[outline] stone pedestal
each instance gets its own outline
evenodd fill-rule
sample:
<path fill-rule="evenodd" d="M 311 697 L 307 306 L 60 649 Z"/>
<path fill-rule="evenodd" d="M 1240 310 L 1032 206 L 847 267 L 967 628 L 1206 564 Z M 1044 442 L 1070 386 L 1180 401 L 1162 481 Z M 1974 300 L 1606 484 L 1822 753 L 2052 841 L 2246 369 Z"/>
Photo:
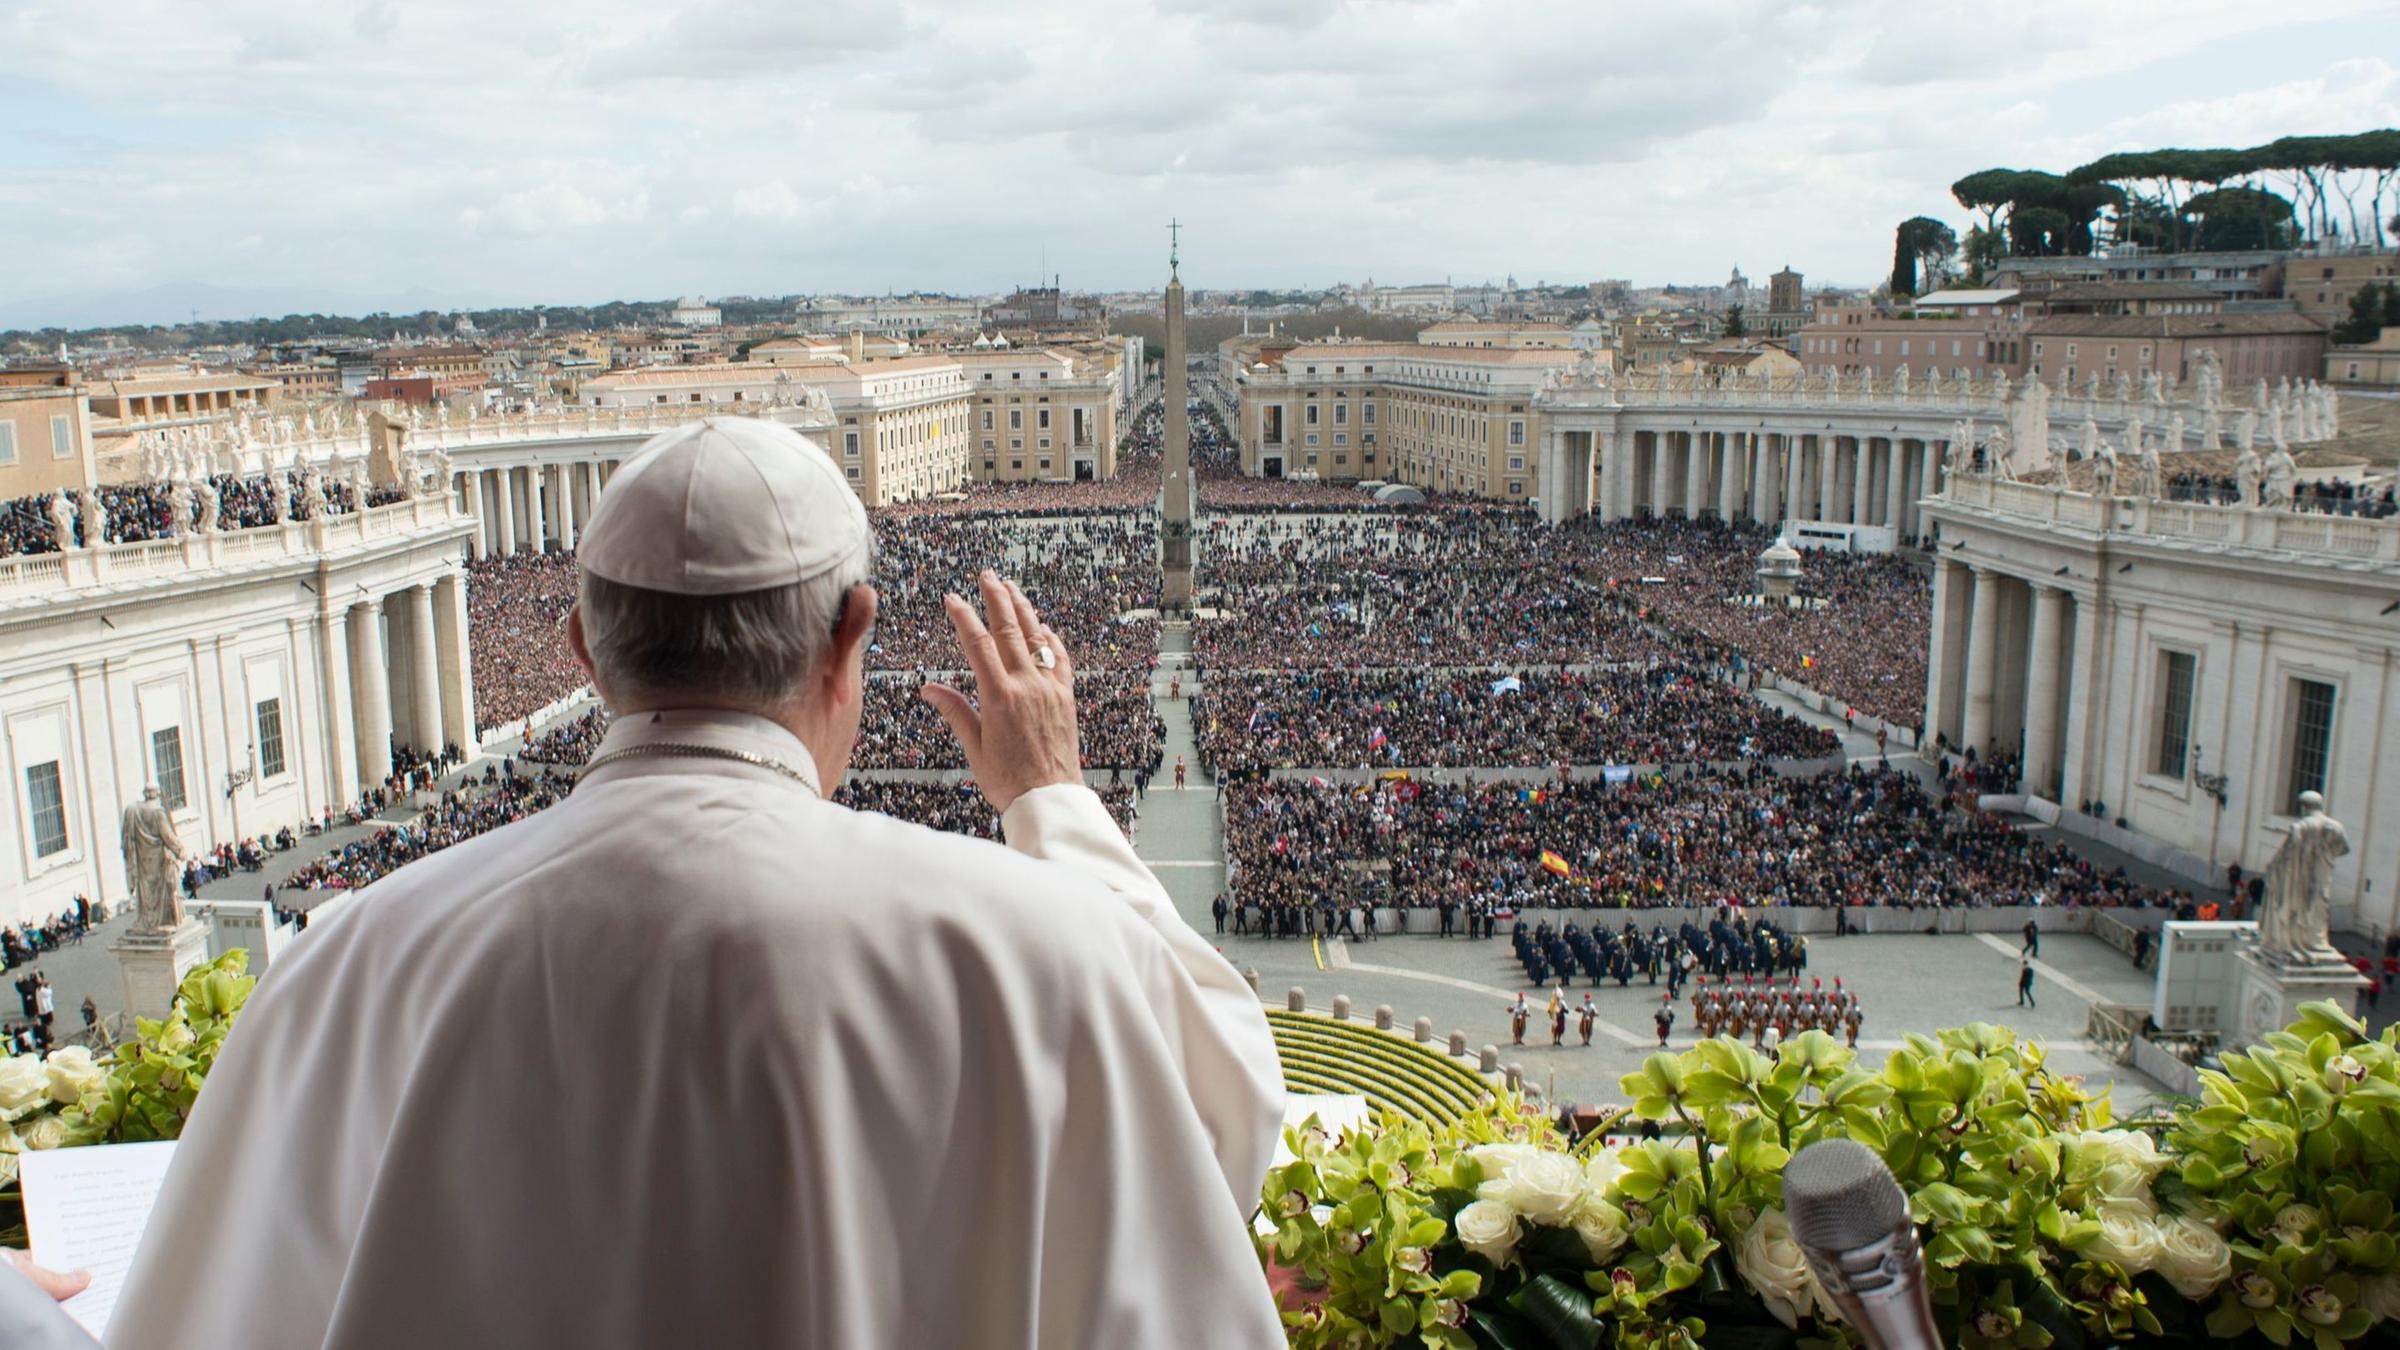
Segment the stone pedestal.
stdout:
<path fill-rule="evenodd" d="M 110 946 L 119 959 L 125 1008 L 136 1017 L 163 1018 L 169 1012 L 182 975 L 206 959 L 209 926 L 189 918 L 175 930 L 128 933 Z"/>
<path fill-rule="evenodd" d="M 2303 958 L 2279 960 L 2261 955 L 2255 948 L 2243 951 L 2238 958 L 2239 1023 L 2234 1040 L 2242 1046 L 2253 1043 L 2295 1021 L 2301 1004 L 2320 1000 L 2332 1002 L 2346 1013 L 2356 1015 L 2360 995 L 2369 981 L 2331 949 Z"/>

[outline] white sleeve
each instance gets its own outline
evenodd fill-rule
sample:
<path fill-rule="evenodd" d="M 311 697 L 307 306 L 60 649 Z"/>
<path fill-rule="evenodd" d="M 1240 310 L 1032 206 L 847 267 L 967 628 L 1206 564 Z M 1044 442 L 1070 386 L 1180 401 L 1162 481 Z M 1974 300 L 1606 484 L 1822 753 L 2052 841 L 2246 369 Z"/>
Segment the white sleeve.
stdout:
<path fill-rule="evenodd" d="M 1057 784 L 1020 794 L 1002 816 L 1007 846 L 1025 855 L 1071 867 L 1096 879 L 1123 898 L 1164 940 L 1166 962 L 1148 999 L 1175 1048 L 1193 1105 L 1211 1138 L 1221 1170 L 1242 1214 L 1254 1208 L 1280 1132 L 1284 1101 L 1280 1063 L 1259 1000 L 1230 962 L 1180 917 L 1162 885 L 1142 862 L 1095 792 L 1080 784 Z"/>

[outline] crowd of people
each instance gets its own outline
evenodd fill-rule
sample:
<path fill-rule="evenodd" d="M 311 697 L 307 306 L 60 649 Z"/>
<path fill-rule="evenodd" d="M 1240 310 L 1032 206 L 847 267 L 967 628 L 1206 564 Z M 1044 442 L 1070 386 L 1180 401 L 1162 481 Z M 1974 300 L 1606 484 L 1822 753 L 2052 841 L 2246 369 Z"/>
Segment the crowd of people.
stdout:
<path fill-rule="evenodd" d="M 102 510 L 101 539 L 92 539 L 83 524 L 80 495 L 68 495 L 68 530 L 77 547 L 173 538 L 176 534 L 174 493 L 191 491 L 188 487 L 159 482 L 101 486 L 97 492 Z M 293 481 L 282 476 L 217 474 L 206 480 L 219 499 L 219 530 L 254 528 L 276 523 L 274 495 L 279 488 L 284 494 L 285 519 L 309 519 L 313 509 Z M 39 555 L 58 551 L 59 537 L 53 493 L 39 493 L 0 501 L 0 556 Z M 327 478 L 321 482 L 330 513 L 345 514 L 355 509 L 354 495 L 348 483 Z M 370 489 L 368 506 L 399 500 L 397 488 Z"/>
<path fill-rule="evenodd" d="M 473 562 L 469 567 L 469 645 L 479 731 L 519 721 L 582 687 L 587 682 L 566 641 L 565 619 L 577 599 L 578 570 L 573 557 L 563 554 L 525 553 Z"/>
<path fill-rule="evenodd" d="M 487 764 L 481 775 L 443 793 L 435 803 L 412 820 L 383 827 L 322 856 L 296 870 L 282 883 L 281 890 L 340 890 L 361 888 L 406 864 L 535 813 L 563 799 L 572 788 L 573 778 L 547 770 L 529 777 Z"/>
<path fill-rule="evenodd" d="M 1931 589 L 1922 572 L 1886 555 L 1809 554 L 1796 608 L 1741 603 L 1756 592 L 1755 569 L 1770 536 L 1701 521 L 1579 522 L 1549 530 L 1522 511 L 1463 508 L 1376 515 L 1221 519 L 1209 523 L 1201 572 L 1201 603 L 1222 612 L 1198 629 L 1196 648 L 1203 668 L 1236 670 L 1510 665 L 1515 667 L 1668 662 L 1755 678 L 1778 673 L 1820 690 L 1859 712 L 1905 727 L 1921 721 L 1931 609 Z"/>
<path fill-rule="evenodd" d="M 1155 771 L 1161 758 L 1165 726 L 1148 698 L 1148 670 L 1082 671 L 1076 676 L 1076 706 L 1084 764 L 1086 768 Z M 925 675 L 892 678 L 876 677 L 867 682 L 865 712 L 852 763 L 862 769 L 957 769 L 967 767 L 962 753 L 936 711 L 920 695 Z M 976 688 L 971 674 L 961 673 L 936 677 L 973 698 Z"/>
<path fill-rule="evenodd" d="M 610 716 L 604 709 L 595 708 L 579 716 L 554 723 L 539 733 L 525 738 L 515 758 L 524 762 L 563 767 L 579 767 L 589 762 L 607 728 Z"/>
<path fill-rule="evenodd" d="M 1230 873 L 1238 900 L 1269 906 L 1353 891 L 1402 908 L 1492 902 L 1501 908 L 1580 907 L 2142 905 L 2179 902 L 1974 808 L 1970 794 L 1929 795 L 1905 772 L 1863 765 L 1809 777 L 1782 777 L 1762 766 L 1668 771 L 1614 785 L 1586 780 L 1537 788 L 1518 783 L 1451 784 L 1404 781 L 1358 786 L 1284 780 L 1230 787 L 1225 815 Z"/>
<path fill-rule="evenodd" d="M 979 570 L 997 568 L 1016 579 L 1066 645 L 1079 670 L 1139 670 L 1153 664 L 1158 645 L 1158 540 L 1156 515 L 1076 513 L 1058 517 L 922 516 L 879 528 L 873 577 L 880 604 L 868 664 L 879 670 L 952 670 L 963 664 L 944 604 L 946 595 L 973 596 Z"/>
<path fill-rule="evenodd" d="M 942 783 L 852 777 L 837 789 L 833 800 L 853 809 L 883 814 L 938 830 L 992 840 L 1002 838 L 1000 819 L 972 782 Z M 1135 792 L 1129 784 L 1113 783 L 1097 789 L 1109 813 L 1130 838 L 1135 817 Z"/>
<path fill-rule="evenodd" d="M 2400 492 L 2388 484 L 2379 492 L 2367 484 L 2341 479 L 2329 479 L 2294 484 L 2292 510 L 2380 519 L 2400 514 Z M 2166 482 L 2167 499 L 2215 505 L 2241 505 L 2245 494 L 2240 479 L 2231 473 L 2211 474 L 2186 471 L 2171 475 Z"/>
<path fill-rule="evenodd" d="M 1742 695 L 1733 686 L 1682 666 L 1641 666 L 1516 674 L 1500 668 L 1211 673 L 1191 700 L 1202 765 L 1235 772 L 1298 767 L 1651 764 L 1750 759 L 1818 759 L 1838 751 L 1836 737 Z"/>

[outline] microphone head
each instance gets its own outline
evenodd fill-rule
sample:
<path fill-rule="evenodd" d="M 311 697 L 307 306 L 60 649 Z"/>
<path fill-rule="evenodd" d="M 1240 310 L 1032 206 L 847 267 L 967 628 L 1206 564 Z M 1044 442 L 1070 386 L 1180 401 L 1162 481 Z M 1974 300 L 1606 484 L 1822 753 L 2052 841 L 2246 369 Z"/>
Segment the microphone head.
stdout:
<path fill-rule="evenodd" d="M 1888 1237 L 1909 1223 L 1907 1199 L 1889 1168 L 1876 1152 L 1850 1139 L 1830 1139 L 1811 1144 L 1793 1155 L 1783 1171 L 1784 1207 L 1795 1239 L 1805 1248 L 1839 1251 L 1858 1249 Z"/>

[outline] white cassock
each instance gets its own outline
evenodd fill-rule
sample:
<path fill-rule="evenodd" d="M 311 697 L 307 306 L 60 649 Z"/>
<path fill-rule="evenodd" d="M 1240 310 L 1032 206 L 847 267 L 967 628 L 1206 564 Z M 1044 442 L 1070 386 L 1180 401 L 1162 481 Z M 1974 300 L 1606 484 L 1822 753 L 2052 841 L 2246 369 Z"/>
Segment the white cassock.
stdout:
<path fill-rule="evenodd" d="M 805 785 L 744 762 L 657 756 L 601 765 L 560 806 L 402 869 L 302 940 L 262 981 L 199 1099 L 111 1327 L 111 1347 L 671 1347 L 675 1349 L 1275 1346 L 1284 1339 L 1246 1227 L 1276 1140 L 1284 1094 L 1266 1020 L 1245 981 L 1179 916 L 1090 789 L 1057 785 L 1024 794 L 1004 815 L 1008 848 L 828 805 Z M 805 747 L 780 726 L 740 714 L 690 712 L 620 717 L 600 752 L 660 741 L 734 748 L 815 773 Z"/>

